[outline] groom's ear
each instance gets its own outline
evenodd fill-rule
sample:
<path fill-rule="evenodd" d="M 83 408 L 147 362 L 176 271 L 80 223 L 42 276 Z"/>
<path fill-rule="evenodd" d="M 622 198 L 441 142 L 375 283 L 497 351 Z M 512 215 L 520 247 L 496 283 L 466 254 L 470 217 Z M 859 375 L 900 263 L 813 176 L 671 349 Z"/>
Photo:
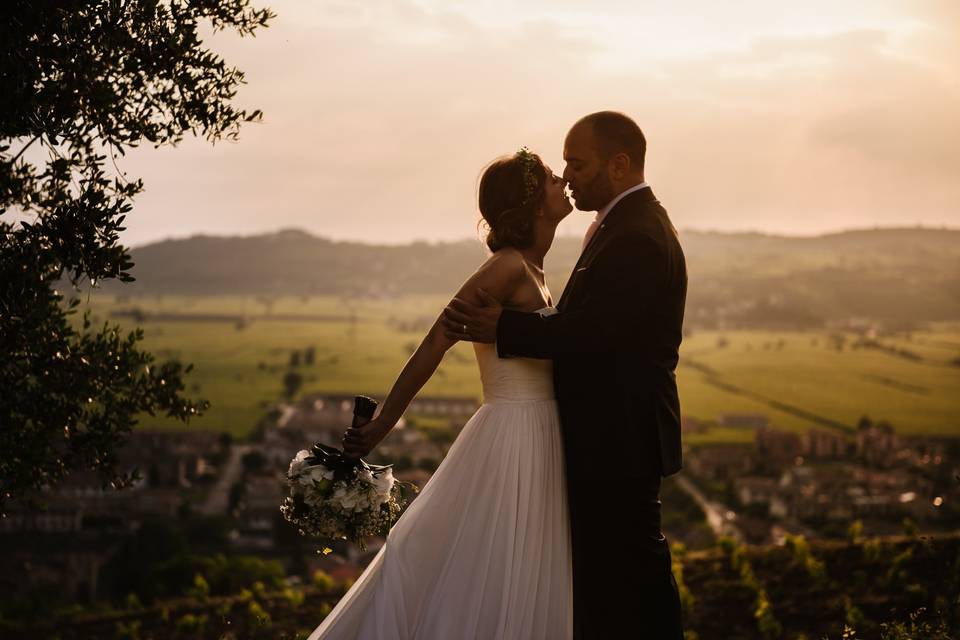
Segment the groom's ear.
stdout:
<path fill-rule="evenodd" d="M 614 179 L 618 180 L 622 179 L 631 173 L 632 165 L 631 160 L 628 154 L 624 152 L 619 152 L 610 157 L 608 161 L 608 169 Z"/>

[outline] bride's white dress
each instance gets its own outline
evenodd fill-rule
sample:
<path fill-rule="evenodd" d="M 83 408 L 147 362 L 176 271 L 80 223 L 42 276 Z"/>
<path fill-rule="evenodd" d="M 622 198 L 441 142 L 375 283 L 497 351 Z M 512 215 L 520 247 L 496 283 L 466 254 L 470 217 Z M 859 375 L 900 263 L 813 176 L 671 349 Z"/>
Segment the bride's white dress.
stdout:
<path fill-rule="evenodd" d="M 485 401 L 465 426 L 434 475 L 389 533 L 386 542 L 365 571 L 309 639 L 397 640 L 402 639 L 541 639 L 557 640 L 572 637 L 571 561 L 563 456 L 550 361 L 521 358 L 499 359 L 493 345 L 475 344 Z"/>

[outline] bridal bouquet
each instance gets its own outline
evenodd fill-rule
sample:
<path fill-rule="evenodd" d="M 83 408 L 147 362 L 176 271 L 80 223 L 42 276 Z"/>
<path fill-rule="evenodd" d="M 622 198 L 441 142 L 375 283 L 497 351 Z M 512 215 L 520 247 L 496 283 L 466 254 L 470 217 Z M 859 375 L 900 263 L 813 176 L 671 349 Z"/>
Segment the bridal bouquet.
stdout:
<path fill-rule="evenodd" d="M 394 478 L 390 465 L 380 466 L 345 457 L 338 449 L 317 443 L 309 450 L 300 450 L 290 464 L 287 476 L 290 493 L 281 507 L 285 519 L 296 525 L 302 535 L 311 535 L 329 539 L 347 539 L 366 549 L 364 538 L 388 531 L 398 518 L 404 503 L 400 485 Z"/>

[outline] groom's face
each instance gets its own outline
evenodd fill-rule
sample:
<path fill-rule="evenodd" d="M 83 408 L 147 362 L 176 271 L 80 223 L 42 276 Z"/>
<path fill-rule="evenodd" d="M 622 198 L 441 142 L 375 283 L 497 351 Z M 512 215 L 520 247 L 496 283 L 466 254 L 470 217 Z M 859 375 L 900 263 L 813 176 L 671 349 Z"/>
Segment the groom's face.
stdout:
<path fill-rule="evenodd" d="M 564 145 L 563 158 L 567 162 L 562 176 L 568 182 L 576 207 L 583 211 L 596 211 L 601 209 L 616 196 L 608 168 L 609 163 L 602 157 L 595 142 L 591 125 L 577 125 L 568 133 Z"/>

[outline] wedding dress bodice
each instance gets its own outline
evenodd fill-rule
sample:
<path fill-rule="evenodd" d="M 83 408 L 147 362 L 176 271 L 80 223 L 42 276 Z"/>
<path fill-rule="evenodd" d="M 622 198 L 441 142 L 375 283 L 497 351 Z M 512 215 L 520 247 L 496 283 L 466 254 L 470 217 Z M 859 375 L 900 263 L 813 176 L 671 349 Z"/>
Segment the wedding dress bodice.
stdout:
<path fill-rule="evenodd" d="M 502 359 L 498 356 L 495 344 L 473 343 L 481 377 L 484 403 L 536 401 L 554 399 L 552 361 L 528 358 L 512 358 Z M 556 312 L 553 308 L 547 307 L 538 311 L 542 315 L 549 315 Z"/>

